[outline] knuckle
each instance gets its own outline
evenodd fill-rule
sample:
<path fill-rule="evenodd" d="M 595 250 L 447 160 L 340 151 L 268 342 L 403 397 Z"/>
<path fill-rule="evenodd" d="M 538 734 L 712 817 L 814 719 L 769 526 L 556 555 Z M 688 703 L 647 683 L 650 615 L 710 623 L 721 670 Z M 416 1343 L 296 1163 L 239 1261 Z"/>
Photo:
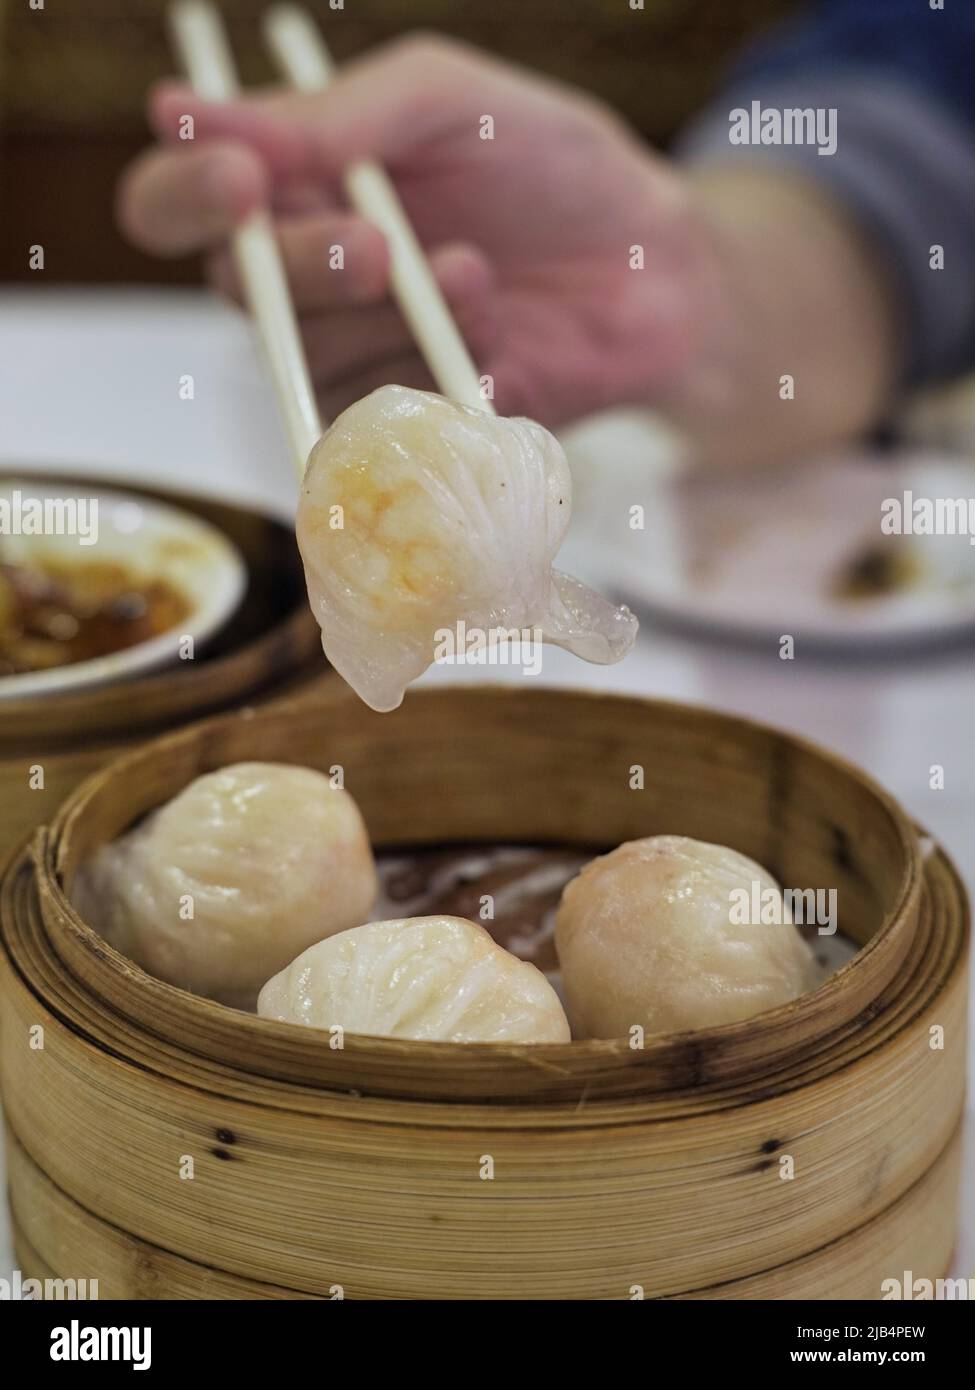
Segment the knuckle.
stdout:
<path fill-rule="evenodd" d="M 432 70 L 441 71 L 463 65 L 469 58 L 469 51 L 464 44 L 431 31 L 416 30 L 391 42 L 387 51 L 393 61 L 428 74 Z"/>
<path fill-rule="evenodd" d="M 121 173 L 115 189 L 114 204 L 117 223 L 127 239 L 142 248 L 155 249 L 158 237 L 152 212 L 150 188 L 156 165 L 153 151 L 137 160 Z"/>

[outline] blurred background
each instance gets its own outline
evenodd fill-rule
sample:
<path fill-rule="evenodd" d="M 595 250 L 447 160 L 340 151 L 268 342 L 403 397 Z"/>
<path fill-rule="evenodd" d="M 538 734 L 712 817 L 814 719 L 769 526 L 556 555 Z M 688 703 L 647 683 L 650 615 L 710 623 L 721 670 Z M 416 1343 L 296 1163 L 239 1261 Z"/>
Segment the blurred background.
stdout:
<path fill-rule="evenodd" d="M 120 238 L 112 219 L 112 192 L 123 165 L 149 140 L 144 114 L 146 88 L 175 70 L 164 30 L 164 0 L 75 0 L 70 6 L 50 0 L 44 11 L 31 11 L 28 0 L 0 0 L 0 156 L 6 220 L 0 243 L 0 281 L 28 279 L 25 249 L 44 230 L 47 281 L 105 281 L 188 282 L 200 277 L 193 261 L 162 262 L 139 254 Z M 640 131 L 662 146 L 714 91 L 727 60 L 750 35 L 796 8 L 792 0 L 644 0 L 640 26 L 646 41 L 635 47 L 628 0 L 558 0 L 558 4 L 495 0 L 349 0 L 341 14 L 332 13 L 328 37 L 338 61 L 413 28 L 432 28 L 590 89 L 619 108 Z M 223 0 L 221 5 L 245 83 L 269 82 L 273 74 L 258 37 L 262 0 Z M 309 8 L 326 16 L 328 0 L 320 0 Z"/>

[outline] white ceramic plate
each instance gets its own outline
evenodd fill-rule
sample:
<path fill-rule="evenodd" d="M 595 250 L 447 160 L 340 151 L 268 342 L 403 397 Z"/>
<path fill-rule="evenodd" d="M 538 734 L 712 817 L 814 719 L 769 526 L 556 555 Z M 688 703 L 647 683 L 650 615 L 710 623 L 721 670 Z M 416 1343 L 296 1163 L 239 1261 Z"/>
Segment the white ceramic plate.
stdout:
<path fill-rule="evenodd" d="M 574 468 L 595 476 L 600 496 L 593 507 L 574 510 L 575 546 L 589 553 L 593 579 L 611 587 L 632 606 L 698 628 L 772 641 L 786 634 L 814 645 L 852 650 L 927 644 L 975 631 L 975 546 L 972 535 L 885 535 L 880 528 L 885 499 L 971 499 L 969 514 L 975 513 L 975 462 L 904 449 L 894 454 L 863 452 L 817 458 L 755 474 L 723 473 L 692 475 L 657 466 L 650 436 L 644 465 L 634 458 L 635 440 L 617 451 L 611 438 L 588 438 L 583 456 L 572 456 Z M 843 581 L 858 558 L 870 553 L 887 559 L 896 551 L 904 582 L 888 592 L 855 598 L 843 595 Z M 630 529 L 632 506 L 643 507 L 644 530 Z"/>
<path fill-rule="evenodd" d="M 46 558 L 75 567 L 118 563 L 139 580 L 161 579 L 184 596 L 190 609 L 177 628 L 115 653 L 46 670 L 0 677 L 0 700 L 39 696 L 117 681 L 176 661 L 183 637 L 192 637 L 194 652 L 228 620 L 238 606 L 247 584 L 246 565 L 239 551 L 222 532 L 195 515 L 156 500 L 96 485 L 84 490 L 71 483 L 40 482 L 27 477 L 0 479 L 0 555 L 6 563 L 43 563 Z M 48 521 L 56 526 L 61 518 L 66 527 L 62 533 L 48 528 L 43 534 L 23 534 L 46 505 Z M 92 503 L 97 501 L 97 530 L 91 526 Z M 92 543 L 82 544 L 82 533 L 96 537 Z"/>

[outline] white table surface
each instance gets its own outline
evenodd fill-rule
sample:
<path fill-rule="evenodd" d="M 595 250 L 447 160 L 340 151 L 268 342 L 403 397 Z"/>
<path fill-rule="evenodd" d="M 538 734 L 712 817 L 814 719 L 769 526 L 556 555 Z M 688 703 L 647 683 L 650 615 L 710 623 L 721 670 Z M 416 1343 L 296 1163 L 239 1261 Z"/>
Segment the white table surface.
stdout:
<path fill-rule="evenodd" d="M 0 292 L 0 466 L 94 473 L 113 479 L 152 482 L 230 497 L 288 515 L 294 505 L 296 486 L 271 396 L 247 326 L 239 315 L 201 292 L 50 290 L 40 287 Z M 661 696 L 720 707 L 800 732 L 864 766 L 945 844 L 975 895 L 975 742 L 975 641 L 966 649 L 849 666 L 811 658 L 782 662 L 775 653 L 738 650 L 654 630 L 645 622 L 637 649 L 620 666 L 596 669 L 546 648 L 544 682 Z M 966 1116 L 966 1152 L 962 1223 L 953 1274 L 975 1276 L 975 1115 L 970 1098 Z M 0 1277 L 6 1277 L 13 1264 L 5 1204 L 0 1219 Z M 936 762 L 945 766 L 945 790 L 929 791 L 928 768 Z M 179 399 L 179 378 L 189 372 L 195 380 L 194 400 Z M 458 674 L 440 667 L 426 680 L 457 680 Z M 490 678 L 504 679 L 505 668 L 495 667 Z M 477 680 L 476 669 L 460 673 Z"/>

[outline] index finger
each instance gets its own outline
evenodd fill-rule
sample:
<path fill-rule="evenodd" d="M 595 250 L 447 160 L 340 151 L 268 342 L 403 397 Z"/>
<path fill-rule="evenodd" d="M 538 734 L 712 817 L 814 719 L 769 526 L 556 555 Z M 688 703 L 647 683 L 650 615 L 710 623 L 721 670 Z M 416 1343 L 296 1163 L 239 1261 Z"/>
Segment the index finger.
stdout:
<path fill-rule="evenodd" d="M 468 130 L 475 139 L 477 116 L 487 99 L 522 82 L 496 62 L 450 40 L 410 36 L 343 66 L 326 90 L 308 93 L 273 87 L 224 103 L 202 101 L 185 85 L 166 83 L 154 90 L 149 115 L 159 136 L 175 141 L 190 117 L 195 139 L 236 138 L 255 149 L 275 173 L 333 179 L 358 160 L 377 157 L 395 167 L 398 158 L 411 153 L 425 141 L 453 130 Z"/>

